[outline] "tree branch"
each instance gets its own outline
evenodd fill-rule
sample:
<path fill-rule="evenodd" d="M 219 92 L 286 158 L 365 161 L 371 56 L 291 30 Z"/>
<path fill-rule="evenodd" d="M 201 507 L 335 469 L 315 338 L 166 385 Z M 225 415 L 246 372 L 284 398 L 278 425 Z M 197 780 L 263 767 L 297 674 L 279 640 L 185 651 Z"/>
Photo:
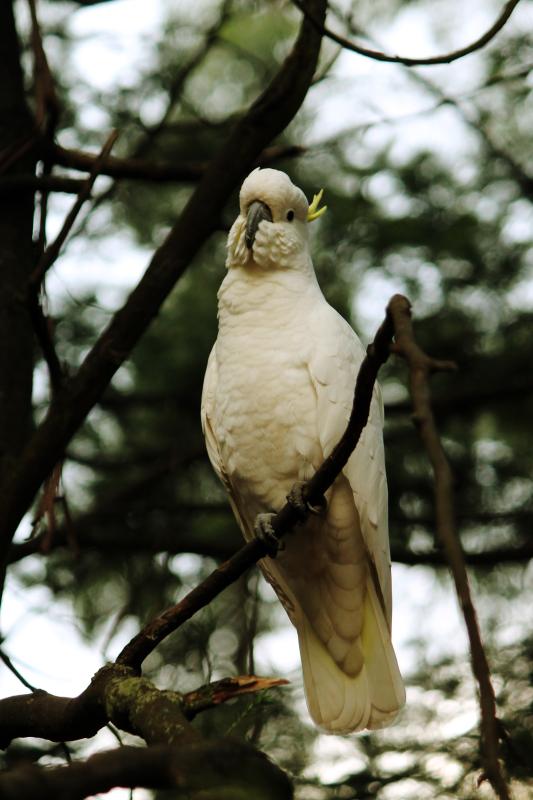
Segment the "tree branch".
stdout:
<path fill-rule="evenodd" d="M 268 547 L 257 538 L 246 544 L 229 559 L 211 573 L 209 577 L 197 586 L 179 602 L 148 623 L 123 649 L 117 658 L 117 662 L 139 670 L 146 657 L 166 638 L 199 610 L 204 607 L 256 562 L 268 554 Z M 388 357 L 393 334 L 392 322 L 387 308 L 387 315 L 377 333 L 374 341 L 368 348 L 357 377 L 351 414 L 346 430 L 331 454 L 324 462 L 305 486 L 304 495 L 309 505 L 317 505 L 342 469 L 354 449 L 367 422 L 377 372 Z M 275 536 L 280 539 L 302 521 L 302 513 L 288 501 L 271 521 Z"/>
<path fill-rule="evenodd" d="M 62 247 L 83 205 L 90 196 L 94 183 L 101 172 L 118 137 L 118 131 L 111 131 L 98 156 L 94 159 L 89 176 L 84 182 L 73 205 L 67 215 L 55 240 L 44 252 L 30 277 L 30 290 L 36 291 L 40 285 L 46 273 L 58 257 Z"/>
<path fill-rule="evenodd" d="M 17 695 L 0 700 L 0 748 L 5 749 L 14 738 L 25 737 L 38 737 L 57 742 L 92 737 L 107 721 L 102 699 L 105 686 L 110 679 L 118 674 L 130 676 L 132 671 L 118 669 L 114 666 L 105 667 L 96 674 L 88 688 L 78 696 L 74 698 L 56 696 L 43 691 L 38 691 L 31 694 Z"/>
<path fill-rule="evenodd" d="M 278 686 L 287 685 L 290 681 L 283 679 L 264 678 L 253 675 L 240 675 L 240 676 L 225 678 L 208 684 L 186 694 L 182 698 L 182 706 L 184 713 L 188 719 L 193 719 L 197 714 L 214 707 L 243 694 L 255 693 Z"/>
<path fill-rule="evenodd" d="M 449 463 L 441 443 L 432 412 L 429 379 L 431 372 L 451 366 L 430 358 L 421 350 L 415 340 L 411 319 L 410 305 L 402 296 L 396 296 L 388 306 L 394 323 L 395 337 L 394 351 L 408 362 L 410 378 L 410 388 L 414 411 L 414 418 L 434 472 L 435 511 L 437 532 L 445 551 L 452 574 L 459 603 L 462 610 L 469 639 L 473 672 L 478 684 L 480 696 L 482 751 L 482 760 L 486 776 L 500 800 L 510 800 L 509 791 L 500 766 L 498 754 L 499 737 L 495 697 L 488 663 L 482 642 L 475 609 L 473 603 L 461 545 L 456 529 L 453 493 L 453 479 Z"/>
<path fill-rule="evenodd" d="M 114 130 L 106 141 L 99 155 L 95 160 L 89 177 L 82 183 L 75 201 L 66 217 L 62 226 L 54 242 L 43 251 L 36 266 L 32 271 L 29 278 L 27 287 L 28 299 L 28 308 L 34 332 L 40 345 L 43 356 L 47 365 L 51 384 L 53 392 L 58 392 L 63 380 L 63 369 L 56 353 L 50 323 L 43 310 L 39 295 L 46 273 L 57 259 L 64 243 L 85 201 L 89 198 L 93 185 L 119 134 Z M 46 213 L 45 195 L 43 193 L 41 207 L 41 231 L 40 240 L 44 245 L 45 237 L 44 224 Z"/>
<path fill-rule="evenodd" d="M 54 175 L 42 175 L 20 174 L 18 175 L 7 175 L 0 178 L 0 197 L 5 196 L 9 197 L 18 192 L 29 192 L 34 193 L 35 191 L 48 192 L 61 192 L 69 194 L 78 194 L 82 188 L 85 182 L 83 179 Z"/>
<path fill-rule="evenodd" d="M 0 746 L 5 748 L 14 737 L 33 736 L 54 740 L 83 738 L 94 735 L 109 720 L 123 729 L 140 736 L 150 745 L 164 745 L 164 748 L 131 749 L 135 756 L 122 761 L 121 754 L 130 752 L 130 748 L 123 748 L 104 754 L 102 763 L 95 756 L 85 763 L 44 771 L 33 766 L 26 766 L 0 775 L 0 796 L 5 800 L 12 798 L 38 800 L 43 798 L 82 797 L 119 785 L 161 787 L 178 787 L 189 796 L 217 798 L 253 796 L 270 800 L 292 797 L 292 788 L 286 775 L 263 755 L 248 745 L 228 739 L 206 741 L 187 719 L 206 706 L 206 694 L 199 690 L 196 707 L 193 697 L 187 706 L 182 695 L 175 692 L 157 690 L 148 679 L 138 677 L 128 668 L 116 664 L 106 666 L 97 673 L 86 690 L 77 698 L 63 698 L 40 692 L 0 700 Z M 161 771 L 147 753 L 171 752 L 173 783 L 151 783 L 153 772 L 143 770 L 141 778 L 135 768 L 136 760 L 145 758 L 159 777 Z M 218 698 L 213 687 L 212 706 L 225 693 L 220 689 Z"/>
<path fill-rule="evenodd" d="M 324 25 L 316 16 L 304 0 L 291 0 L 294 4 L 315 27 L 321 34 L 340 45 L 345 49 L 378 61 L 392 63 L 399 63 L 409 67 L 418 66 L 426 66 L 451 63 L 481 49 L 489 43 L 504 26 L 520 0 L 508 0 L 499 16 L 491 27 L 481 36 L 469 45 L 442 55 L 426 58 L 413 58 L 404 56 L 390 55 L 380 51 L 364 47 L 336 33 Z"/>
<path fill-rule="evenodd" d="M 206 798 L 210 800 L 225 800 L 229 797 L 235 798 L 252 797 L 256 800 L 292 800 L 292 788 L 287 776 L 264 755 L 249 745 L 239 741 L 218 739 L 193 742 L 179 747 L 162 745 L 145 748 L 125 746 L 95 754 L 83 762 L 76 762 L 67 766 L 44 768 L 33 765 L 24 765 L 0 775 L 0 793 L 3 800 L 57 800 L 61 798 L 76 800 L 106 792 L 115 787 L 163 789 L 173 789 L 179 792 L 173 797 Z"/>
<path fill-rule="evenodd" d="M 1 535 L 0 564 L 5 564 L 10 538 L 42 482 L 61 457 L 68 442 L 99 398 L 118 368 L 127 357 L 158 311 L 161 305 L 202 245 L 214 229 L 223 207 L 232 192 L 245 176 L 265 146 L 284 129 L 297 112 L 311 83 L 319 52 L 321 37 L 308 21 L 304 20 L 297 40 L 292 51 L 269 86 L 237 124 L 207 170 L 166 240 L 156 252 L 142 279 L 97 341 L 76 374 L 64 384 L 53 400 L 46 418 L 37 429 L 14 469 L 7 475 L 0 492 L 0 527 Z M 313 0 L 313 11 L 322 19 L 325 14 L 326 0 Z"/>
<path fill-rule="evenodd" d="M 205 174 L 209 168 L 209 162 L 195 162 L 189 161 L 181 163 L 162 161 L 154 161 L 137 158 L 131 158 L 109 157 L 99 173 L 118 179 L 135 179 L 158 183 L 197 183 Z M 51 151 L 51 156 L 56 165 L 80 171 L 89 171 L 93 168 L 97 155 L 77 150 L 68 150 L 56 144 Z M 265 148 L 258 156 L 254 164 L 263 167 L 268 166 L 284 158 L 296 157 L 305 152 L 305 148 L 297 145 L 278 145 Z M 58 191 L 64 191 L 60 184 Z M 65 189 L 70 185 L 65 184 Z"/>

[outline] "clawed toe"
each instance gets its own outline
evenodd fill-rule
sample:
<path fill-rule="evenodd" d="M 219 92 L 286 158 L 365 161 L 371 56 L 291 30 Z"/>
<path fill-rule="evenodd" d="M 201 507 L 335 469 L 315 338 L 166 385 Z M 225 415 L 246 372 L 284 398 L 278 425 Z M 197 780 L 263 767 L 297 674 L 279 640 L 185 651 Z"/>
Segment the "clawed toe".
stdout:
<path fill-rule="evenodd" d="M 319 499 L 317 503 L 313 504 L 309 503 L 306 496 L 307 483 L 298 481 L 292 487 L 286 499 L 304 520 L 309 512 L 316 515 L 323 513 L 327 508 L 327 502 L 324 496 Z"/>
<path fill-rule="evenodd" d="M 272 525 L 272 520 L 276 515 L 273 513 L 261 513 L 256 516 L 254 524 L 254 532 L 257 538 L 264 544 L 268 551 L 268 555 L 272 558 L 275 558 L 280 550 L 284 549 L 284 544 L 277 536 Z"/>

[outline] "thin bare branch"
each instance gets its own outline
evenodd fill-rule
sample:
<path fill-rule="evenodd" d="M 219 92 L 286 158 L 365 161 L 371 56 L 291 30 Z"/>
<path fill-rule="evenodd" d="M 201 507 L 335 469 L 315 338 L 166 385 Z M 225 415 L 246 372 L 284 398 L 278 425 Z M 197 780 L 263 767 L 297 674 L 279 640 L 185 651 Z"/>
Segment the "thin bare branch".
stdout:
<path fill-rule="evenodd" d="M 315 27 L 320 33 L 340 45 L 345 49 L 378 61 L 392 63 L 399 63 L 409 67 L 418 66 L 426 66 L 451 63 L 485 47 L 505 25 L 520 0 L 508 0 L 501 13 L 491 27 L 482 35 L 469 45 L 442 55 L 425 58 L 415 58 L 404 56 L 392 55 L 360 45 L 336 33 L 321 22 L 315 15 L 304 0 L 292 0 L 293 3 Z"/>
<path fill-rule="evenodd" d="M 253 675 L 242 675 L 235 677 L 226 678 L 207 684 L 182 696 L 182 708 L 188 719 L 193 719 L 197 714 L 226 702 L 238 696 L 259 692 L 276 687 L 289 684 L 288 679 L 266 678 Z"/>
<path fill-rule="evenodd" d="M 36 10 L 36 0 L 28 0 L 31 22 L 31 40 L 34 60 L 33 64 L 35 87 L 36 111 L 36 124 L 42 131 L 53 135 L 57 122 L 60 110 L 60 106 L 56 91 L 53 77 L 43 45 L 42 36 Z"/>
<path fill-rule="evenodd" d="M 6 666 L 19 681 L 27 688 L 32 692 L 40 691 L 28 681 L 24 677 L 15 666 L 10 658 L 4 650 L 0 648 L 0 658 Z"/>
<path fill-rule="evenodd" d="M 53 243 L 48 247 L 42 253 L 36 266 L 31 273 L 28 283 L 28 309 L 34 330 L 49 371 L 50 380 L 53 392 L 57 392 L 61 386 L 64 378 L 63 369 L 56 353 L 51 326 L 43 310 L 39 295 L 44 278 L 47 272 L 59 256 L 61 249 L 83 205 L 90 195 L 93 186 L 118 136 L 118 132 L 113 131 L 109 136 L 100 153 L 93 163 L 90 175 L 83 183 L 75 201 L 65 219 L 62 227 Z M 41 204 L 41 215 L 46 215 L 46 206 Z M 44 232 L 40 237 L 40 243 L 44 243 Z M 45 219 L 41 216 L 41 223 Z"/>
<path fill-rule="evenodd" d="M 61 229 L 53 243 L 46 249 L 32 273 L 30 277 L 30 285 L 32 290 L 40 285 L 46 273 L 58 257 L 62 247 L 83 205 L 89 197 L 93 186 L 103 167 L 118 137 L 118 131 L 112 131 L 108 137 L 100 153 L 93 163 L 90 174 L 84 183 L 75 201 L 65 219 Z"/>
<path fill-rule="evenodd" d="M 39 290 L 31 288 L 28 292 L 28 310 L 34 332 L 40 347 L 49 372 L 50 383 L 54 392 L 60 388 L 63 380 L 63 368 L 56 353 L 51 326 L 51 321 L 45 314 L 39 298 Z"/>
<path fill-rule="evenodd" d="M 174 76 L 168 88 L 168 99 L 165 109 L 158 122 L 146 129 L 144 135 L 135 148 L 133 155 L 138 158 L 146 152 L 154 141 L 165 129 L 167 123 L 171 117 L 181 97 L 186 84 L 189 78 L 202 63 L 210 52 L 212 47 L 219 37 L 221 30 L 230 17 L 231 0 L 224 0 L 217 18 L 212 25 L 205 33 L 203 41 L 192 55 L 181 67 Z"/>
<path fill-rule="evenodd" d="M 36 0 L 28 0 L 31 22 L 31 41 L 33 53 L 33 63 L 36 125 L 45 140 L 53 141 L 59 118 L 60 106 L 53 77 L 44 48 L 41 31 L 37 15 Z M 38 252 L 43 253 L 46 243 L 46 231 L 49 190 L 43 186 L 40 191 L 40 205 L 39 232 L 37 242 Z M 42 164 L 42 174 L 45 178 L 50 175 L 52 168 L 51 159 L 44 157 Z"/>
<path fill-rule="evenodd" d="M 416 343 L 412 326 L 410 304 L 398 294 L 388 306 L 394 323 L 395 339 L 394 351 L 408 362 L 411 394 L 415 416 L 415 421 L 432 466 L 434 475 L 435 510 L 437 532 L 447 557 L 454 581 L 457 595 L 464 618 L 469 640 L 473 672 L 479 686 L 481 719 L 482 753 L 483 766 L 486 776 L 500 800 L 510 800 L 510 795 L 499 761 L 499 735 L 495 696 L 470 589 L 463 551 L 456 529 L 453 490 L 453 476 L 437 430 L 432 410 L 429 378 L 432 372 L 446 367 L 446 363 L 436 361 L 427 356 Z"/>

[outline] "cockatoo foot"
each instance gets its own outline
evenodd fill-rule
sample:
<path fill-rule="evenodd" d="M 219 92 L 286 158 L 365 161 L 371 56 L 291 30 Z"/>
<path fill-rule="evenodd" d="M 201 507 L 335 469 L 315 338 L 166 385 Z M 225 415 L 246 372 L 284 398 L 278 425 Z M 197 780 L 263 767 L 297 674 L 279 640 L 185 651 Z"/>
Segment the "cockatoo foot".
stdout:
<path fill-rule="evenodd" d="M 299 514 L 304 521 L 307 516 L 308 512 L 317 515 L 324 513 L 327 509 L 327 502 L 324 496 L 319 499 L 318 503 L 313 505 L 307 501 L 305 491 L 307 484 L 301 481 L 295 482 L 287 496 L 287 501 Z"/>
<path fill-rule="evenodd" d="M 276 515 L 273 513 L 258 513 L 255 519 L 254 528 L 255 536 L 268 548 L 268 554 L 271 558 L 275 558 L 280 550 L 283 550 L 285 546 L 282 540 L 278 539 L 272 525 L 272 520 Z"/>

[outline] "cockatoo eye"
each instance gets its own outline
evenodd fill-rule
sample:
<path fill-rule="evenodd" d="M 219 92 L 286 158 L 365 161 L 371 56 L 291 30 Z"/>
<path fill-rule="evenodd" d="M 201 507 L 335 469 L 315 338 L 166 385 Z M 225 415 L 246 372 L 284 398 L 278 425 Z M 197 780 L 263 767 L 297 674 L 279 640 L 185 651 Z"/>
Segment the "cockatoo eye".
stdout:
<path fill-rule="evenodd" d="M 291 222 L 294 218 L 295 215 L 293 210 L 289 210 L 287 213 L 286 217 L 289 222 Z"/>

